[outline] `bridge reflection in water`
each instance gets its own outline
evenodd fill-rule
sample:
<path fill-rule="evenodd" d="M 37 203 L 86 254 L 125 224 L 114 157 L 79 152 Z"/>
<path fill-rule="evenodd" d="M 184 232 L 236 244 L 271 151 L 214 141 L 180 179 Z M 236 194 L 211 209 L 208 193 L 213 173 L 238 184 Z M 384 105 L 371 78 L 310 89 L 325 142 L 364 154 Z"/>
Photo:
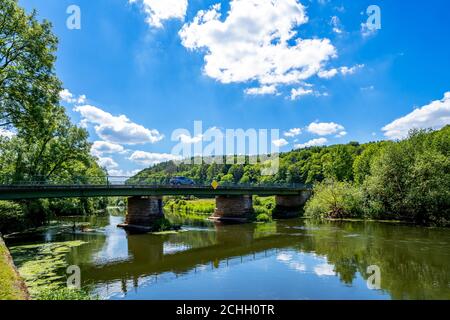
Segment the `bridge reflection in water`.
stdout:
<path fill-rule="evenodd" d="M 88 243 L 73 250 L 67 262 L 81 266 L 83 286 L 93 286 L 104 297 L 165 298 L 179 297 L 197 299 L 196 292 L 180 292 L 195 289 L 183 287 L 183 283 L 195 283 L 198 290 L 210 290 L 214 297 L 238 298 L 235 291 L 226 293 L 226 289 L 235 290 L 245 289 L 250 291 L 239 296 L 246 298 L 257 297 L 261 290 L 272 293 L 261 296 L 272 298 L 373 298 L 424 299 L 448 297 L 450 292 L 448 267 L 450 263 L 450 257 L 445 252 L 450 240 L 447 230 L 429 230 L 400 225 L 394 225 L 378 223 L 336 222 L 321 224 L 299 219 L 278 221 L 267 224 L 224 225 L 212 224 L 206 228 L 190 228 L 182 233 L 159 235 L 127 235 L 124 230 L 114 228 L 118 218 L 113 218 L 106 230 L 106 236 L 87 236 Z M 368 290 L 365 283 L 367 266 L 377 264 L 382 271 L 381 291 L 375 292 Z M 168 287 L 178 292 L 165 292 Z M 236 271 L 244 273 L 236 277 Z M 214 281 L 214 277 L 219 277 L 221 281 Z M 232 280 L 233 284 L 223 283 Z M 419 250 L 423 246 L 428 250 Z M 223 289 L 223 295 L 217 295 Z"/>

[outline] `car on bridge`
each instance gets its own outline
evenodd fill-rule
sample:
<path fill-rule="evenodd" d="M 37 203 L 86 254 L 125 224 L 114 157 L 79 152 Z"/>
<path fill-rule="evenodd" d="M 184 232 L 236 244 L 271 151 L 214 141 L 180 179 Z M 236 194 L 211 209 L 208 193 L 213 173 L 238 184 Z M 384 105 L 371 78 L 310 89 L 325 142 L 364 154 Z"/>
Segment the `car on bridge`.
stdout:
<path fill-rule="evenodd" d="M 169 181 L 170 184 L 173 185 L 180 185 L 178 186 L 185 185 L 191 185 L 191 186 L 195 184 L 193 180 L 185 177 L 172 177 Z"/>

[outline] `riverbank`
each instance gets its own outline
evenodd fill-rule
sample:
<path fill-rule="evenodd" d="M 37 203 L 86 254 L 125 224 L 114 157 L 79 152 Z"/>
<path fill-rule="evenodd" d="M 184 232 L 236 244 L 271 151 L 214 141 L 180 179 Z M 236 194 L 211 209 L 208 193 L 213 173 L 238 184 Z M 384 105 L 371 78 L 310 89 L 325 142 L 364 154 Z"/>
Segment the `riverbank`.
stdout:
<path fill-rule="evenodd" d="M 215 199 L 195 199 L 189 200 L 168 198 L 165 202 L 164 209 L 182 216 L 193 219 L 202 220 L 207 218 L 213 214 L 215 209 Z M 253 207 L 254 211 L 253 220 L 260 222 L 268 222 L 272 220 L 272 212 L 275 207 L 275 197 L 263 197 L 253 196 Z"/>
<path fill-rule="evenodd" d="M 12 258 L 9 251 L 4 242 L 0 236 L 0 300 L 26 300 L 30 299 L 29 293 L 27 288 L 24 282 L 20 276 L 15 266 Z"/>

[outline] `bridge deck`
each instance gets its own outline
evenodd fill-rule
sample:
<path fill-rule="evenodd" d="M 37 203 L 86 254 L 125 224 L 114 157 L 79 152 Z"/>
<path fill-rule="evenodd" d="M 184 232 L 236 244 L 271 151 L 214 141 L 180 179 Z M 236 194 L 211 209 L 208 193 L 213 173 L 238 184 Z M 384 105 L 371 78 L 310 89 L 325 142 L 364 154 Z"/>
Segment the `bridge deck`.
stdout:
<path fill-rule="evenodd" d="M 298 195 L 303 191 L 310 190 L 307 186 L 224 186 L 215 189 L 210 186 L 180 186 L 166 185 L 162 186 L 140 185 L 8 185 L 0 186 L 0 200 L 18 200 L 48 198 L 66 198 L 89 197 L 131 196 L 161 196 L 178 195 L 207 196 L 230 195 L 257 195 L 261 196 L 284 195 Z"/>

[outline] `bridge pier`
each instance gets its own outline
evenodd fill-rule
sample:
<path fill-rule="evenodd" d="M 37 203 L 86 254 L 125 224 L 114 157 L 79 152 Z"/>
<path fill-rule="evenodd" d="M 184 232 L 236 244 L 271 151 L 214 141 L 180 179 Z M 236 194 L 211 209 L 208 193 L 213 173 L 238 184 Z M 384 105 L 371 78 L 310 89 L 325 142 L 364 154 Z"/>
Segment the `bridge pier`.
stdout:
<path fill-rule="evenodd" d="M 216 196 L 216 206 L 214 214 L 211 219 L 219 221 L 230 222 L 235 222 L 240 223 L 249 221 L 249 217 L 253 212 L 253 203 L 251 195 L 231 195 L 229 196 Z"/>
<path fill-rule="evenodd" d="M 291 218 L 299 216 L 300 212 L 304 205 L 310 197 L 312 192 L 308 191 L 303 191 L 298 195 L 276 195 L 275 198 L 276 202 L 276 206 L 272 215 L 274 219 L 275 218 L 282 219 L 287 218 Z"/>
<path fill-rule="evenodd" d="M 119 227 L 122 227 L 127 230 L 134 231 L 140 231 L 145 232 L 152 231 L 155 221 L 159 219 L 164 217 L 163 208 L 162 196 L 151 196 L 143 197 L 135 196 L 128 198 L 128 203 L 126 219 L 124 224 L 119 225 Z"/>

